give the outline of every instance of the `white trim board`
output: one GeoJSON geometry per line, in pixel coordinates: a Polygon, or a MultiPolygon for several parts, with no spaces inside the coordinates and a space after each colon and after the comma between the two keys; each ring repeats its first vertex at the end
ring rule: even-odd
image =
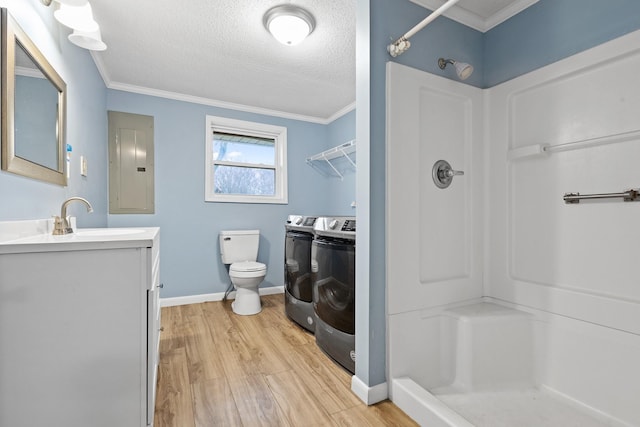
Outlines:
{"type": "MultiPolygon", "coordinates": [[[[222,301],[225,293],[221,292],[222,293],[202,294],[178,297],[164,298],[160,298],[160,307],[166,307],[184,305],[216,301],[222,301]]],[[[273,287],[259,288],[259,294],[261,295],[284,294],[284,286],[275,286],[273,287]]],[[[228,299],[235,299],[236,292],[232,291],[228,296],[228,299]]]]}
{"type": "Polygon", "coordinates": [[[367,385],[355,375],[352,375],[351,388],[353,393],[367,405],[372,405],[388,398],[388,383],[386,382],[370,387],[367,385]]]}
{"type": "Polygon", "coordinates": [[[101,76],[106,87],[109,89],[156,97],[203,105],[217,107],[236,111],[240,111],[294,120],[298,120],[313,123],[327,125],[355,109],[355,101],[347,105],[328,117],[320,117],[310,116],[258,107],[234,103],[190,95],[117,82],[111,80],[99,55],[92,51],[91,54],[98,71],[101,76]]]}

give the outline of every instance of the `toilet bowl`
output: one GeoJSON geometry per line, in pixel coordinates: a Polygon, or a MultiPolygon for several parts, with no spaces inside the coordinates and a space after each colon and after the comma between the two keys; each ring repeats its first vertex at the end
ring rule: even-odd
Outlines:
{"type": "Polygon", "coordinates": [[[265,264],[257,262],[257,258],[259,242],[259,230],[233,230],[229,231],[221,231],[219,238],[222,262],[229,266],[229,276],[236,291],[235,301],[231,304],[233,312],[240,315],[252,315],[261,312],[261,306],[258,288],[266,275],[267,269],[265,264]]]}
{"type": "Polygon", "coordinates": [[[266,265],[258,262],[246,261],[231,264],[229,271],[229,275],[232,283],[236,289],[235,301],[231,305],[234,313],[242,315],[252,315],[261,312],[261,303],[258,289],[259,285],[264,279],[267,270],[266,265]]]}

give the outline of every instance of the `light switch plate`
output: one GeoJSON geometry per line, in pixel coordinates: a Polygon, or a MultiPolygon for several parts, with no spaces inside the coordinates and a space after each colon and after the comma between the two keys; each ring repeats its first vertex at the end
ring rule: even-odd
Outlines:
{"type": "Polygon", "coordinates": [[[85,177],[87,176],[87,161],[86,157],[82,156],[80,158],[80,165],[81,175],[85,177]]]}

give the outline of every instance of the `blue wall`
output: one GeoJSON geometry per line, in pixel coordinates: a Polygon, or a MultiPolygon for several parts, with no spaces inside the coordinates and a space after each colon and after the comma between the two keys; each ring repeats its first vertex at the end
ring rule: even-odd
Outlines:
{"type": "MultiPolygon", "coordinates": [[[[356,209],[351,207],[352,202],[355,202],[356,183],[355,182],[356,176],[353,168],[346,159],[341,159],[336,160],[336,165],[343,173],[343,179],[336,178],[330,179],[327,184],[327,189],[329,200],[329,210],[333,215],[340,216],[356,216],[356,209]]],[[[356,138],[356,123],[355,118],[356,112],[353,110],[332,122],[328,126],[328,148],[336,146],[352,140],[356,138]]],[[[357,161],[357,152],[351,157],[357,161]]]]}
{"type": "MultiPolygon", "coordinates": [[[[368,289],[368,294],[359,292],[356,313],[356,330],[366,330],[368,335],[358,334],[356,346],[356,376],[367,385],[376,385],[386,381],[385,368],[385,294],[386,290],[385,249],[385,166],[386,62],[392,59],[387,51],[388,44],[402,35],[429,14],[427,10],[406,0],[358,0],[359,19],[366,15],[365,9],[369,9],[369,22],[363,24],[360,19],[358,26],[370,26],[369,41],[370,45],[368,77],[358,69],[358,86],[363,85],[362,78],[369,78],[370,93],[368,105],[362,105],[363,93],[358,91],[357,110],[370,109],[369,117],[358,119],[357,128],[359,136],[366,133],[370,134],[369,144],[363,140],[359,141],[359,153],[370,162],[359,162],[357,173],[358,192],[368,184],[368,194],[358,193],[358,221],[369,228],[369,240],[363,244],[359,243],[356,250],[364,256],[357,259],[369,265],[357,265],[359,281],[364,277],[368,278],[368,286],[358,286],[358,292],[363,288],[368,289]]],[[[393,61],[452,79],[454,72],[448,68],[443,71],[438,68],[437,61],[440,56],[474,64],[475,72],[466,82],[476,86],[482,86],[483,64],[483,34],[442,16],[411,39],[412,47],[393,61]]]]}
{"type": "MultiPolygon", "coordinates": [[[[349,125],[349,115],[334,126],[325,125],[237,111],[113,90],[108,90],[107,106],[109,110],[128,112],[153,116],[155,127],[155,215],[109,215],[108,226],[161,226],[161,247],[162,253],[161,274],[163,285],[162,298],[224,292],[229,282],[227,271],[220,259],[218,232],[228,229],[261,229],[259,260],[267,264],[269,270],[262,287],[283,285],[284,225],[288,214],[329,215],[334,211],[332,195],[326,189],[332,181],[305,163],[305,158],[331,147],[330,134],[343,136],[351,132],[350,139],[355,136],[354,127],[349,125]],[[258,122],[286,127],[288,136],[287,148],[289,204],[255,204],[213,203],[204,201],[205,160],[205,115],[211,115],[258,122]]],[[[343,192],[354,198],[355,188],[352,189],[343,192]]]]}
{"type": "Polygon", "coordinates": [[[0,171],[0,220],[18,220],[47,218],[59,214],[62,201],[71,196],[81,196],[90,200],[94,208],[93,214],[87,214],[82,206],[70,205],[69,213],[78,217],[78,225],[85,227],[106,225],[107,190],[106,137],[106,88],[88,51],[77,47],[66,40],[69,31],[60,26],[53,18],[53,8],[44,6],[39,0],[9,0],[2,3],[61,76],[67,85],[67,141],[73,148],[70,179],[67,188],[0,171]],[[89,167],[88,177],[81,177],[79,171],[79,155],[87,156],[89,167]]]}
{"type": "Polygon", "coordinates": [[[541,0],[521,13],[495,27],[485,34],[484,43],[484,87],[490,87],[623,35],[640,28],[640,1],[634,0],[541,0]]]}
{"type": "Polygon", "coordinates": [[[426,10],[406,0],[358,0],[358,31],[368,31],[370,48],[366,72],[359,70],[357,110],[369,109],[367,115],[358,115],[357,131],[359,136],[369,134],[369,142],[359,138],[360,159],[357,172],[357,183],[369,193],[358,193],[358,221],[369,228],[369,238],[364,249],[359,243],[358,252],[369,252],[364,261],[369,265],[358,265],[358,272],[365,269],[369,283],[365,287],[370,293],[358,295],[356,327],[367,331],[368,336],[361,332],[357,338],[356,376],[369,387],[385,382],[385,291],[387,284],[385,280],[385,111],[386,107],[385,90],[386,62],[393,61],[448,78],[455,78],[449,70],[442,71],[437,66],[437,58],[444,56],[473,64],[476,72],[465,82],[478,87],[489,87],[640,28],[640,2],[633,0],[541,0],[529,9],[496,27],[485,34],[472,30],[444,17],[439,18],[411,39],[412,47],[398,58],[391,58],[385,49],[388,44],[399,37],[429,14],[426,10]],[[359,87],[369,88],[365,97],[359,87]]]}
{"type": "Polygon", "coordinates": [[[387,45],[396,40],[429,15],[430,11],[407,0],[399,0],[385,1],[371,0],[371,17],[372,35],[371,54],[372,58],[378,58],[395,62],[432,73],[446,78],[457,79],[455,72],[451,66],[447,66],[444,71],[439,68],[437,62],[440,57],[454,59],[458,61],[470,63],[474,66],[474,73],[464,82],[477,87],[483,87],[484,62],[483,47],[483,34],[446,17],[442,16],[433,21],[410,39],[411,45],[408,51],[393,59],[387,52],[387,45]]]}

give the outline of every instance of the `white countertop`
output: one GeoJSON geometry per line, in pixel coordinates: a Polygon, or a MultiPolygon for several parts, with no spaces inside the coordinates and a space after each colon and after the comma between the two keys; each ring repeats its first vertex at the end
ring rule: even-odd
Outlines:
{"type": "Polygon", "coordinates": [[[65,235],[55,236],[50,233],[43,233],[10,240],[0,241],[0,254],[39,252],[71,251],[78,250],[95,250],[125,248],[148,247],[158,246],[159,232],[159,227],[135,227],[131,228],[96,228],[78,229],[73,233],[65,235]]]}

